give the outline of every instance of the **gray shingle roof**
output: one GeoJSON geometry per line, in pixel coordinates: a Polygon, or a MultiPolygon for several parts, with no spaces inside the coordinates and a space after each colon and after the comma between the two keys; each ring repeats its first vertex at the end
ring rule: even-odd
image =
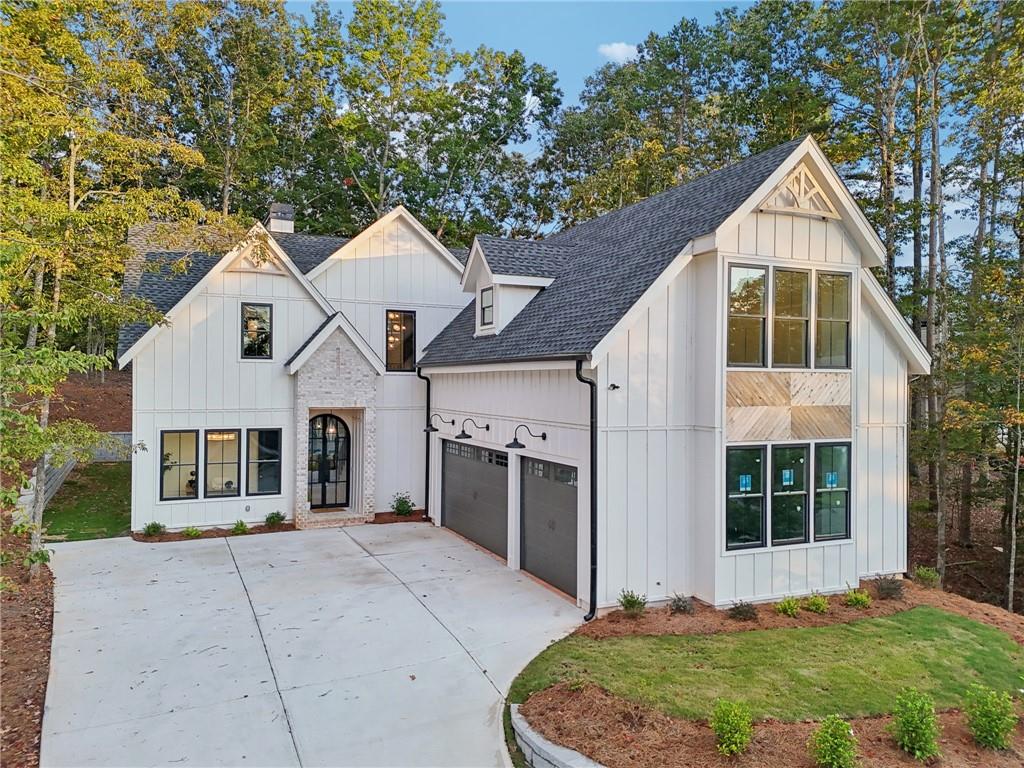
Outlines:
{"type": "Polygon", "coordinates": [[[475,302],[469,304],[427,347],[419,364],[438,365],[579,357],[588,354],[692,239],[712,232],[756,190],[801,142],[800,138],[748,158],[733,165],[559,233],[541,241],[575,255],[565,260],[551,285],[540,291],[498,335],[475,337],[475,302]]]}
{"type": "Polygon", "coordinates": [[[478,235],[475,239],[483,254],[493,274],[554,278],[561,272],[572,258],[573,250],[572,246],[559,246],[547,241],[505,239],[488,235],[478,235]]]}
{"type": "Polygon", "coordinates": [[[303,274],[307,274],[350,240],[348,238],[303,234],[299,233],[271,233],[274,239],[288,255],[303,274]]]}
{"type": "Polygon", "coordinates": [[[339,313],[335,312],[325,318],[323,322],[317,327],[284,364],[287,367],[304,351],[318,334],[330,323],[335,319],[339,313]]]}

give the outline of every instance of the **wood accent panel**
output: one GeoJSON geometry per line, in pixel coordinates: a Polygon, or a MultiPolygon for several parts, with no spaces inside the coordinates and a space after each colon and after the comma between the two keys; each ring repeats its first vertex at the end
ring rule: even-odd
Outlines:
{"type": "Polygon", "coordinates": [[[730,407],[769,406],[788,406],[791,402],[791,388],[790,373],[786,372],[781,373],[765,371],[729,371],[727,377],[726,405],[730,407]]]}
{"type": "Polygon", "coordinates": [[[736,442],[775,440],[849,438],[852,432],[851,419],[851,374],[846,372],[789,371],[728,371],[726,388],[726,440],[736,442]]]}
{"type": "Polygon", "coordinates": [[[790,373],[790,384],[791,404],[805,406],[849,406],[851,402],[851,374],[843,372],[806,372],[802,371],[790,373]]]}
{"type": "Polygon", "coordinates": [[[790,410],[791,421],[790,426],[790,434],[792,439],[816,439],[847,438],[851,437],[851,410],[849,406],[827,406],[793,406],[790,410]]]}
{"type": "Polygon", "coordinates": [[[745,441],[787,439],[791,429],[791,408],[787,406],[752,406],[727,409],[727,440],[745,441]]]}

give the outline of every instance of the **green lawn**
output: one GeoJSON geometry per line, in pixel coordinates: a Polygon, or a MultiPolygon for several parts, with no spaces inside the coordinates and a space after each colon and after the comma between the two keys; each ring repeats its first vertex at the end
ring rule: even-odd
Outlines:
{"type": "Polygon", "coordinates": [[[770,717],[785,720],[817,719],[836,712],[845,718],[890,712],[895,695],[903,687],[914,686],[933,695],[939,709],[961,705],[963,692],[974,682],[1013,692],[1020,688],[1024,671],[1024,653],[1009,636],[992,627],[929,607],[919,607],[896,615],[821,628],[760,630],[705,636],[629,637],[599,640],[574,635],[549,647],[524,670],[511,687],[510,701],[523,702],[530,694],[564,679],[590,681],[617,695],[651,706],[673,716],[696,719],[707,718],[717,697],[747,702],[756,718],[770,717]]]}
{"type": "Polygon", "coordinates": [[[131,462],[117,462],[113,463],[94,463],[75,468],[44,511],[44,524],[47,536],[61,537],[69,541],[112,537],[126,535],[130,528],[130,506],[131,462]]]}

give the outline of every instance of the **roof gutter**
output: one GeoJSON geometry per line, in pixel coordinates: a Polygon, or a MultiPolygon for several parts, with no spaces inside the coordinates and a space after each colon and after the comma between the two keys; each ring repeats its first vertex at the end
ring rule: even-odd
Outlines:
{"type": "Polygon", "coordinates": [[[589,609],[583,621],[590,621],[595,617],[597,606],[597,535],[598,529],[597,470],[597,440],[598,436],[597,423],[597,385],[595,381],[582,376],[583,358],[576,360],[575,372],[577,380],[589,387],[590,393],[589,413],[590,447],[589,472],[590,488],[590,564],[589,609]]]}

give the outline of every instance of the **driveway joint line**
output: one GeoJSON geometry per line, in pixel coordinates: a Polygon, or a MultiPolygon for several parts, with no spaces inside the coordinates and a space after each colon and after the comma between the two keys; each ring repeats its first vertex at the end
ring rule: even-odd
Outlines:
{"type": "Polygon", "coordinates": [[[299,768],[303,766],[302,759],[295,736],[287,706],[284,700],[275,669],[269,653],[263,631],[244,578],[241,572],[228,538],[224,537],[224,541],[231,557],[248,602],[268,664],[276,691],[283,711],[293,748],[299,768]]]}

